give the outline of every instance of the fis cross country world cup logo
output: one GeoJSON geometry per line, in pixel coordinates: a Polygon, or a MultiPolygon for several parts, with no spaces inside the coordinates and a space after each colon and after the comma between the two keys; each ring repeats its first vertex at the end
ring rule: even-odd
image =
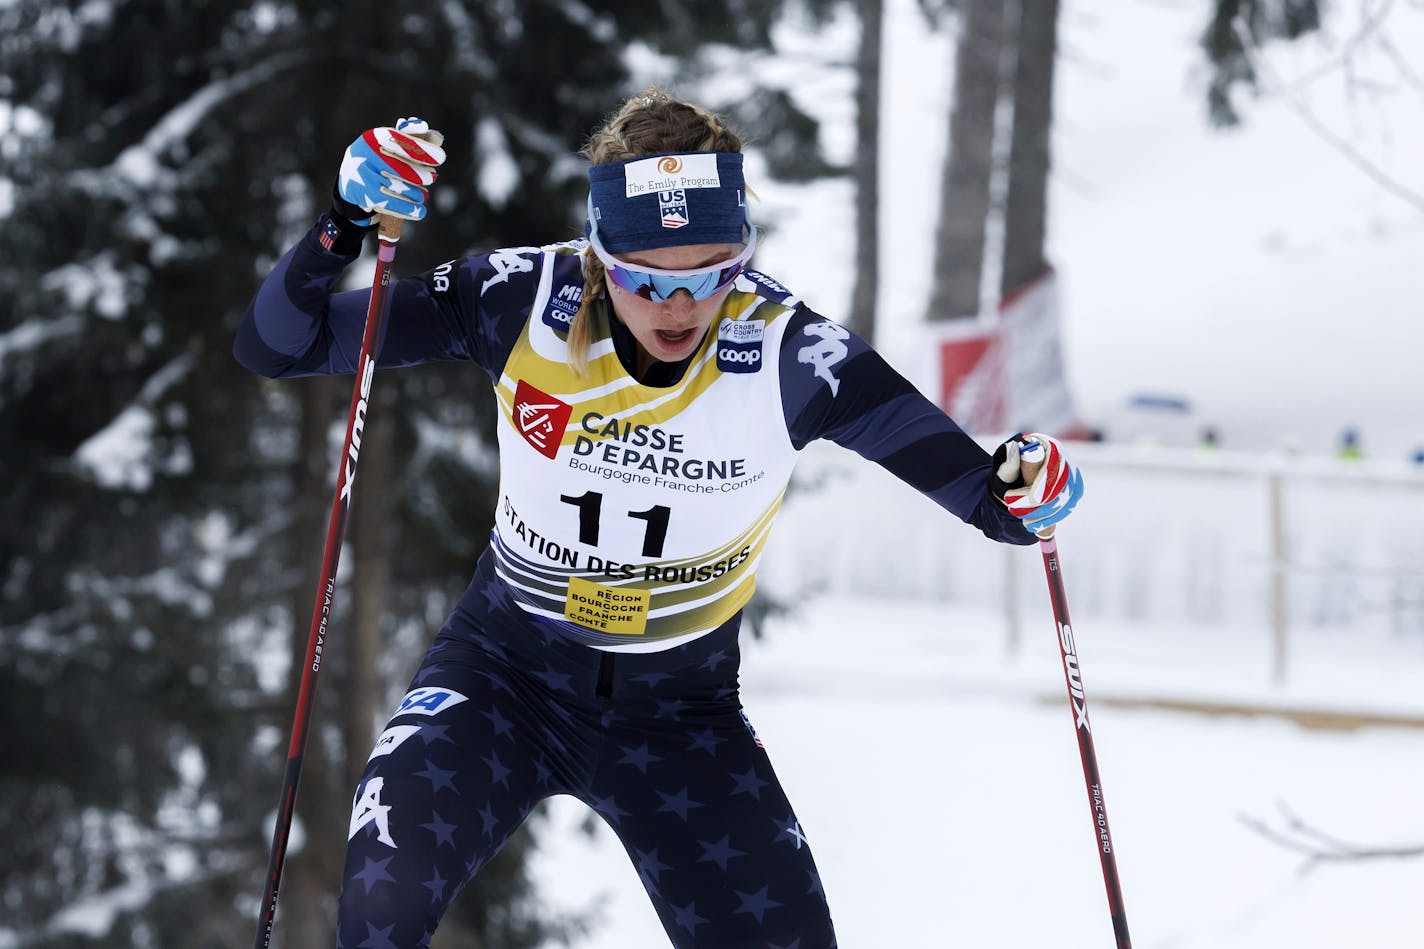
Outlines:
{"type": "Polygon", "coordinates": [[[512,422],[519,433],[533,448],[552,460],[556,457],[573,407],[545,393],[521,379],[517,385],[512,412],[512,422]]]}
{"type": "Polygon", "coordinates": [[[559,332],[566,332],[570,329],[571,323],[581,304],[583,288],[581,284],[573,283],[566,283],[551,291],[550,298],[542,317],[544,324],[559,332]]]}
{"type": "Polygon", "coordinates": [[[754,373],[762,367],[765,320],[724,320],[718,328],[717,366],[720,371],[726,373],[754,373]]]}

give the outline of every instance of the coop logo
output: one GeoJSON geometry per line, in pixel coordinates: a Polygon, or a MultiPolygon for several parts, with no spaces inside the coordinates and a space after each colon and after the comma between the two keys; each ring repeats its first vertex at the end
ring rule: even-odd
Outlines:
{"type": "Polygon", "coordinates": [[[763,359],[764,320],[726,320],[720,324],[718,332],[717,357],[717,368],[725,373],[751,373],[759,370],[763,359]]]}
{"type": "Polygon", "coordinates": [[[1066,679],[1075,713],[1076,726],[1091,734],[1085,703],[1085,697],[1071,627],[1068,623],[1060,623],[1060,635],[1066,679]]]}
{"type": "Polygon", "coordinates": [[[583,288],[580,284],[566,284],[550,295],[549,302],[542,316],[544,324],[559,332],[566,332],[570,327],[571,323],[581,304],[583,288]]]}
{"type": "Polygon", "coordinates": [[[354,484],[364,426],[375,366],[375,360],[367,353],[360,384],[359,398],[351,425],[349,444],[340,494],[342,501],[349,504],[351,490],[354,484]]]}
{"type": "Polygon", "coordinates": [[[517,385],[512,412],[512,421],[516,430],[529,444],[542,454],[551,459],[556,457],[573,407],[545,393],[521,379],[517,385]]]}
{"type": "Polygon", "coordinates": [[[418,688],[406,693],[393,716],[414,715],[433,716],[468,700],[467,696],[453,690],[438,688],[418,688]]]}

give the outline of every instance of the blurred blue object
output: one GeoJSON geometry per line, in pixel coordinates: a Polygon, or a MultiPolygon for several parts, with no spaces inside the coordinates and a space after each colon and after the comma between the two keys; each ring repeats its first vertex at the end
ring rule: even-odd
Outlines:
{"type": "Polygon", "coordinates": [[[1165,411],[1169,412],[1188,413],[1192,411],[1191,402],[1183,397],[1160,394],[1136,394],[1129,400],[1129,407],[1136,408],[1165,411]]]}

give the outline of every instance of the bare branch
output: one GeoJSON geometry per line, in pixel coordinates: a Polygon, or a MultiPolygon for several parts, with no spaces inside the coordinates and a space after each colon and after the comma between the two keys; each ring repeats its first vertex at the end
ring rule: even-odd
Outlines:
{"type": "Polygon", "coordinates": [[[1383,25],[1395,0],[1386,0],[1377,8],[1372,10],[1367,0],[1363,5],[1362,21],[1358,30],[1345,40],[1338,55],[1318,65],[1279,89],[1282,94],[1295,95],[1317,80],[1337,70],[1353,70],[1356,54],[1368,41],[1382,42],[1385,36],[1383,25]]]}
{"type": "MultiPolygon", "coordinates": [[[[1278,94],[1296,112],[1313,132],[1363,172],[1379,186],[1420,211],[1424,211],[1424,196],[1387,174],[1343,137],[1337,134],[1318,118],[1306,103],[1299,89],[1293,90],[1276,75],[1269,65],[1257,57],[1245,24],[1238,18],[1233,25],[1240,35],[1244,53],[1256,74],[1270,80],[1262,86],[1265,92],[1278,94]]],[[[1368,30],[1378,29],[1377,22],[1390,7],[1390,0],[1381,7],[1374,17],[1367,17],[1368,30]]],[[[1353,62],[1348,58],[1341,63],[1348,73],[1354,70],[1353,62]]]]}
{"type": "Polygon", "coordinates": [[[1274,844],[1309,857],[1302,871],[1307,872],[1322,863],[1387,859],[1407,859],[1424,857],[1424,844],[1397,846],[1366,846],[1346,841],[1329,834],[1303,820],[1283,802],[1277,805],[1281,813],[1282,828],[1272,827],[1262,820],[1248,815],[1238,815],[1241,822],[1258,834],[1274,844]]]}
{"type": "Polygon", "coordinates": [[[1382,36],[1377,40],[1381,50],[1388,56],[1408,85],[1424,96],[1424,78],[1415,72],[1408,60],[1400,53],[1396,45],[1386,36],[1382,36]]]}

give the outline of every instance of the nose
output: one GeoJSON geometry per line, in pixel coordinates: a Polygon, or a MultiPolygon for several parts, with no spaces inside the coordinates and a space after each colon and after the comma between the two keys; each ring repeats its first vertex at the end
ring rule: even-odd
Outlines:
{"type": "Polygon", "coordinates": [[[689,291],[684,288],[676,291],[664,302],[665,312],[672,316],[679,318],[684,318],[691,314],[695,302],[689,291]]]}

